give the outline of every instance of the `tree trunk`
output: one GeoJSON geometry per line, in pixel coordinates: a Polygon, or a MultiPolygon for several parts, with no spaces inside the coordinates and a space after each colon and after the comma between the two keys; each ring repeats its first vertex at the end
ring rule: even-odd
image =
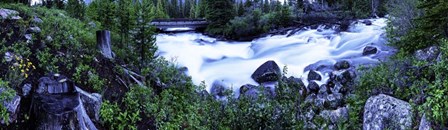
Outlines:
{"type": "Polygon", "coordinates": [[[97,41],[97,45],[100,50],[102,55],[107,58],[109,59],[113,59],[113,53],[111,49],[111,42],[110,35],[110,31],[106,30],[96,31],[97,41]]]}

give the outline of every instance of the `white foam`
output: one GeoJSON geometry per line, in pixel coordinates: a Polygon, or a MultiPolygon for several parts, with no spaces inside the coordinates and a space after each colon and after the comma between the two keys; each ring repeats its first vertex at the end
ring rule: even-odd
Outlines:
{"type": "MultiPolygon", "coordinates": [[[[301,31],[289,37],[285,35],[275,35],[257,39],[251,42],[238,42],[216,41],[217,40],[198,33],[191,32],[172,34],[173,35],[161,34],[157,35],[157,43],[160,55],[168,59],[176,57],[179,65],[188,67],[188,74],[192,77],[194,84],[199,84],[204,80],[209,91],[212,83],[217,80],[222,81],[237,92],[243,84],[258,84],[250,76],[260,65],[269,60],[274,60],[283,70],[283,66],[287,65],[288,71],[287,76],[303,77],[305,67],[316,62],[324,60],[329,60],[334,61],[338,59],[349,58],[355,59],[361,62],[378,62],[368,56],[362,57],[362,49],[369,44],[381,42],[381,35],[385,33],[386,19],[381,18],[379,19],[371,19],[373,25],[369,26],[362,24],[355,24],[351,26],[348,32],[337,33],[331,29],[324,29],[320,31],[313,29],[301,31]]],[[[324,79],[328,79],[328,75],[323,73],[324,79]]]]}

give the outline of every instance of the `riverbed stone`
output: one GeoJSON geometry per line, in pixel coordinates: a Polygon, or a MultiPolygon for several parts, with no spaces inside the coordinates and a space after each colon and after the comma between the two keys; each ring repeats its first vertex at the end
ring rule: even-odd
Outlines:
{"type": "Polygon", "coordinates": [[[226,92],[228,90],[222,81],[214,81],[210,90],[211,95],[215,97],[216,98],[222,98],[226,96],[227,95],[226,92]]]}
{"type": "Polygon", "coordinates": [[[279,66],[275,63],[276,62],[271,60],[264,63],[259,67],[256,70],[251,76],[251,78],[255,80],[256,82],[261,83],[277,81],[280,79],[281,73],[279,66]]]}
{"type": "Polygon", "coordinates": [[[378,94],[380,95],[370,97],[367,101],[364,108],[363,123],[363,130],[381,130],[385,129],[404,130],[412,129],[412,114],[411,105],[406,102],[384,94],[378,94]]]}
{"type": "Polygon", "coordinates": [[[317,93],[318,92],[320,87],[319,86],[315,81],[311,81],[310,83],[309,81],[308,88],[310,91],[310,92],[317,93]]]}
{"type": "Polygon", "coordinates": [[[322,80],[322,79],[321,75],[314,70],[310,70],[309,75],[308,73],[308,78],[309,82],[311,80],[318,80],[318,81],[322,80]]]}
{"type": "Polygon", "coordinates": [[[337,70],[347,69],[350,68],[350,63],[346,60],[342,60],[340,61],[339,61],[334,64],[334,68],[337,70]]]}
{"type": "Polygon", "coordinates": [[[375,54],[379,51],[378,50],[376,47],[372,46],[366,46],[363,50],[363,51],[362,55],[365,56],[375,54]]]}

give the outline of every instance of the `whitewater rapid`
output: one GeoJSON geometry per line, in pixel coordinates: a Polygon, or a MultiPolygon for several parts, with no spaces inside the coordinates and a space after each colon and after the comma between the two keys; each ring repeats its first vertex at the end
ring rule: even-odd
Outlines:
{"type": "MultiPolygon", "coordinates": [[[[385,29],[387,22],[383,17],[379,19],[370,19],[373,24],[369,26],[360,22],[356,22],[352,24],[347,32],[337,32],[333,29],[321,26],[317,29],[305,29],[290,36],[284,35],[274,35],[261,38],[248,42],[218,41],[217,39],[206,36],[200,33],[188,32],[169,34],[158,34],[157,37],[158,54],[163,57],[177,64],[188,68],[187,74],[191,76],[194,83],[199,85],[203,80],[207,86],[208,91],[215,81],[220,81],[226,86],[237,92],[242,85],[247,84],[258,84],[250,77],[253,73],[260,65],[269,60],[275,61],[282,68],[287,65],[287,76],[292,76],[300,78],[307,84],[306,79],[307,71],[305,71],[305,67],[318,63],[327,64],[333,64],[339,60],[346,59],[350,60],[352,64],[366,64],[377,63],[381,55],[387,55],[391,53],[386,46],[385,33],[385,29]],[[369,45],[377,47],[380,51],[376,55],[362,56],[363,48],[369,45]]],[[[321,73],[321,76],[328,77],[328,73],[321,73]]]]}

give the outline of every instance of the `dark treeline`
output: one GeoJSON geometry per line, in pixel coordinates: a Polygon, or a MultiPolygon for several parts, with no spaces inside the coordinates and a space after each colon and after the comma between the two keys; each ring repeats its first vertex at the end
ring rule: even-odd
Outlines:
{"type": "MultiPolygon", "coordinates": [[[[222,36],[233,39],[250,39],[259,35],[273,30],[291,26],[304,25],[310,25],[306,21],[312,21],[316,22],[316,16],[319,20],[316,24],[321,24],[326,21],[321,19],[338,17],[339,19],[346,18],[362,18],[378,16],[384,16],[386,13],[385,5],[387,1],[383,0],[318,0],[312,2],[308,0],[147,0],[149,11],[144,13],[152,13],[151,18],[205,18],[212,24],[206,29],[206,33],[216,36],[222,36]]],[[[128,0],[94,0],[87,5],[83,0],[69,0],[65,2],[62,0],[44,0],[41,5],[52,8],[64,9],[73,17],[83,20],[88,16],[92,16],[88,20],[103,21],[102,23],[107,29],[114,24],[120,22],[111,22],[115,20],[120,20],[120,16],[135,14],[132,9],[126,9],[130,6],[134,6],[135,2],[128,0]],[[91,15],[98,9],[102,10],[101,14],[97,15],[91,15]]],[[[29,4],[27,0],[8,0],[12,2],[19,2],[29,4]]]]}

